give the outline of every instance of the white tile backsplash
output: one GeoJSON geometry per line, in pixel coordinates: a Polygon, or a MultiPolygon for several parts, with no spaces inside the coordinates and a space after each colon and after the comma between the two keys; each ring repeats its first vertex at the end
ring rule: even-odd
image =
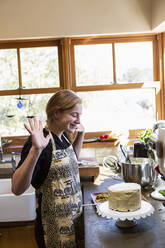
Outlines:
{"type": "Polygon", "coordinates": [[[119,147],[107,147],[105,148],[84,148],[81,150],[80,157],[94,157],[98,160],[99,164],[103,164],[102,163],[103,158],[111,155],[118,157],[119,147]]]}

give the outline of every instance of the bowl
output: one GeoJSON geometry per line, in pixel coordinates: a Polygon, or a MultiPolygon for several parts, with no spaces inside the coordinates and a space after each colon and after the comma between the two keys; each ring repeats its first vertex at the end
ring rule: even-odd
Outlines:
{"type": "Polygon", "coordinates": [[[127,182],[131,182],[140,184],[143,187],[153,186],[156,184],[158,176],[158,172],[155,169],[155,163],[153,159],[146,158],[142,158],[138,157],[140,158],[131,158],[131,163],[124,161],[125,162],[121,162],[121,173],[124,181],[127,182]]]}

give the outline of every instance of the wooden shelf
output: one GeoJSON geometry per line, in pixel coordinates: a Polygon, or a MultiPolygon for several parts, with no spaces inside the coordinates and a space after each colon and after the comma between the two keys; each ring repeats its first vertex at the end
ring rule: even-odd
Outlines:
{"type": "Polygon", "coordinates": [[[29,136],[10,136],[6,137],[3,138],[7,138],[5,139],[10,140],[10,143],[7,143],[3,145],[3,152],[6,153],[17,152],[21,153],[23,147],[29,136]]]}
{"type": "Polygon", "coordinates": [[[99,148],[110,147],[115,147],[116,146],[121,142],[118,140],[114,142],[97,142],[83,143],[83,148],[99,148]]]}
{"type": "Polygon", "coordinates": [[[24,145],[7,145],[3,147],[3,152],[6,153],[17,152],[21,153],[23,146],[24,145]]]}

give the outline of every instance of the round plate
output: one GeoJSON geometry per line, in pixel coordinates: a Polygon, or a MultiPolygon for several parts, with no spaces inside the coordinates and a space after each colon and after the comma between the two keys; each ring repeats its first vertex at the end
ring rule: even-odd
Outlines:
{"type": "Polygon", "coordinates": [[[159,190],[164,189],[165,189],[165,187],[163,188],[158,188],[154,191],[151,193],[151,197],[157,200],[165,200],[165,198],[160,192],[159,194],[159,190]]]}

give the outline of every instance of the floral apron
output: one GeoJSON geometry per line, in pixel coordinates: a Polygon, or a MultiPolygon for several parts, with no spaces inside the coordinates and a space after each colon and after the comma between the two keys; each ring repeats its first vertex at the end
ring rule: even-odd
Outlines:
{"type": "Polygon", "coordinates": [[[67,149],[56,150],[56,146],[53,138],[50,132],[50,133],[53,150],[52,155],[52,160],[50,168],[47,177],[44,182],[40,189],[42,193],[41,214],[42,218],[42,222],[44,233],[44,239],[46,248],[76,248],[76,243],[75,226],[78,221],[82,211],[82,194],[81,190],[79,173],[76,155],[71,144],[67,149]]]}

